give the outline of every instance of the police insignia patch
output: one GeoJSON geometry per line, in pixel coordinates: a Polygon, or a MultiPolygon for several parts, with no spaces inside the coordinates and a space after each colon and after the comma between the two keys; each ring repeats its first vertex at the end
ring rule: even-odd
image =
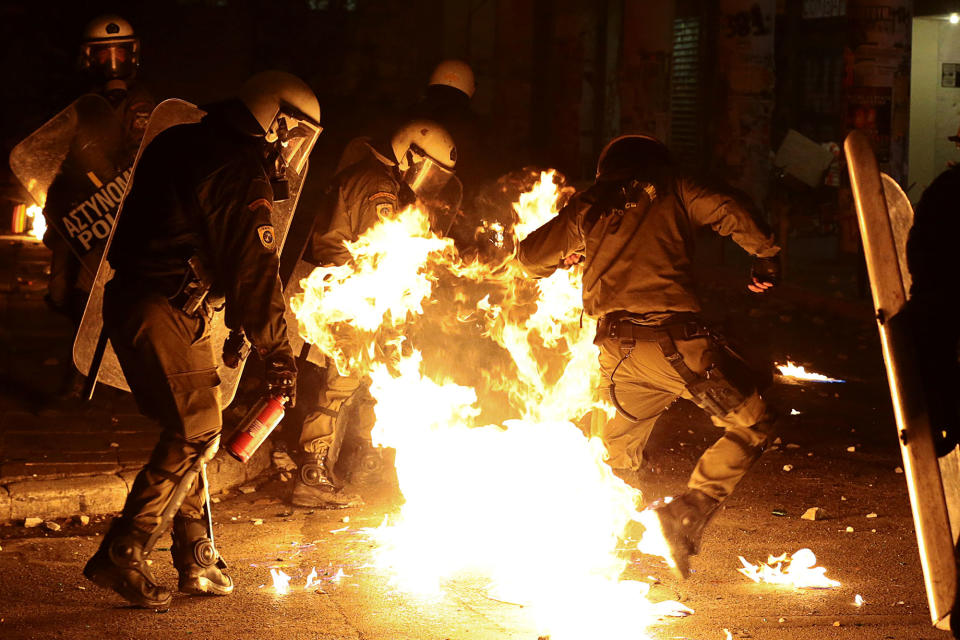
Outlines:
{"type": "Polygon", "coordinates": [[[263,247],[270,251],[274,251],[276,247],[276,241],[274,229],[272,225],[262,225],[256,229],[263,247]]]}
{"type": "Polygon", "coordinates": [[[381,218],[385,218],[391,216],[394,210],[393,204],[387,203],[382,204],[377,204],[376,209],[377,216],[381,218]]]}

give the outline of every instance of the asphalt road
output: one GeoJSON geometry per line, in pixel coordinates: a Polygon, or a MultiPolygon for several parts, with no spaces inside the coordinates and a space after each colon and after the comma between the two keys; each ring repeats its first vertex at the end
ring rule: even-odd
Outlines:
{"type": "MultiPolygon", "coordinates": [[[[686,618],[665,620],[616,638],[725,640],[727,629],[731,638],[782,639],[933,640],[950,636],[930,627],[904,478],[894,470],[901,465],[876,333],[868,310],[860,320],[836,318],[786,303],[758,302],[726,287],[707,293],[716,318],[736,318],[740,325],[724,323],[724,330],[780,360],[789,354],[825,373],[850,380],[842,385],[777,385],[769,396],[783,408],[800,411],[783,425],[781,445],[765,454],[708,528],[692,578],[680,583],[654,558],[635,556],[624,577],[656,582],[651,592],[653,599],[678,599],[696,612],[686,618]],[[753,562],[810,547],[829,576],[843,585],[826,591],[754,584],[737,572],[740,554],[753,562]],[[829,518],[814,522],[799,519],[806,508],[823,507],[829,518]],[[853,603],[856,594],[866,601],[860,608],[853,603]]],[[[290,486],[273,479],[255,493],[224,498],[215,508],[219,544],[238,587],[234,595],[223,598],[176,597],[167,613],[130,609],[115,595],[88,583],[81,575],[82,566],[95,549],[106,522],[82,525],[60,520],[61,531],[0,526],[0,638],[164,639],[168,638],[430,640],[536,639],[541,635],[523,606],[497,600],[465,578],[450,582],[440,601],[425,601],[395,590],[386,574],[368,565],[374,545],[364,529],[380,524],[389,503],[333,512],[289,509],[282,501],[290,486]],[[269,569],[279,567],[292,577],[290,594],[275,594],[269,569]],[[321,575],[319,587],[303,589],[313,568],[321,575]]],[[[652,467],[639,483],[649,499],[680,492],[696,457],[718,434],[704,416],[682,402],[667,412],[647,447],[652,467]]],[[[2,335],[9,364],[17,352],[19,325],[36,318],[17,312],[19,279],[11,278],[0,306],[4,319],[2,335]]],[[[32,353],[4,371],[5,379],[38,388],[55,384],[32,353]]],[[[158,549],[153,556],[158,577],[169,586],[177,583],[167,552],[158,549]]],[[[586,607],[576,613],[588,620],[596,613],[586,607]]],[[[11,256],[0,251],[0,263],[11,256]]]]}
{"type": "MultiPolygon", "coordinates": [[[[826,386],[778,386],[772,395],[801,414],[790,419],[779,447],[766,453],[708,529],[701,555],[694,560],[695,575],[681,584],[655,559],[636,555],[624,577],[646,580],[657,577],[651,599],[679,599],[696,612],[685,618],[663,620],[635,638],[725,640],[725,628],[733,638],[780,639],[930,639],[950,637],[930,627],[903,476],[894,470],[900,463],[883,405],[874,401],[876,381],[826,386]],[[843,585],[826,591],[753,584],[737,572],[739,554],[754,562],[805,547],[812,549],[829,576],[843,585]],[[829,518],[814,522],[799,519],[810,506],[822,506],[829,518]],[[866,601],[862,607],[853,603],[858,593],[866,601]]],[[[364,528],[377,526],[390,506],[384,502],[342,511],[291,510],[282,501],[290,486],[273,479],[255,493],[228,498],[215,506],[220,546],[238,586],[234,595],[222,598],[177,597],[166,614],[130,609],[116,596],[87,582],[80,573],[84,562],[93,552],[105,523],[84,526],[64,522],[61,532],[6,527],[0,530],[0,638],[157,638],[464,639],[511,638],[536,640],[540,635],[520,605],[498,601],[467,580],[451,582],[440,602],[427,602],[395,590],[386,574],[368,565],[374,545],[364,528]],[[290,594],[276,595],[269,572],[277,566],[292,577],[290,594]],[[307,576],[315,567],[320,575],[320,588],[303,589],[307,576]]],[[[678,492],[696,455],[717,433],[690,405],[678,404],[666,416],[649,447],[655,471],[641,478],[648,498],[678,492]]],[[[168,584],[175,584],[175,574],[164,551],[154,553],[157,576],[168,584]]]]}

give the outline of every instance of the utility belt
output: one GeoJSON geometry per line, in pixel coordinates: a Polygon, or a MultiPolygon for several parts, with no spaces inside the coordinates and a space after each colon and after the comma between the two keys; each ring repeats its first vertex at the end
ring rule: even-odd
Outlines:
{"type": "MultiPolygon", "coordinates": [[[[644,317],[624,312],[614,312],[603,317],[598,324],[596,343],[609,339],[617,340],[624,354],[620,363],[629,356],[637,342],[655,342],[670,365],[682,379],[688,391],[697,403],[709,413],[717,417],[722,417],[740,407],[746,399],[744,392],[732,383],[722,370],[720,361],[708,368],[702,375],[690,370],[676,346],[676,341],[686,341],[701,338],[709,339],[719,355],[733,356],[742,363],[742,359],[733,351],[722,337],[713,332],[693,314],[678,314],[658,326],[639,324],[644,317]]],[[[613,403],[619,412],[632,421],[637,420],[623,408],[616,399],[613,378],[611,373],[610,395],[613,403]]]]}
{"type": "Polygon", "coordinates": [[[191,317],[202,315],[209,319],[214,312],[222,308],[224,302],[222,297],[211,295],[212,279],[198,256],[194,255],[187,260],[187,269],[179,286],[175,292],[168,297],[171,305],[191,317]]]}
{"type": "Polygon", "coordinates": [[[713,336],[708,327],[699,320],[695,314],[689,313],[678,314],[670,318],[666,323],[658,325],[650,325],[642,324],[645,316],[621,312],[613,312],[602,317],[598,324],[596,343],[606,339],[615,339],[622,342],[639,341],[659,343],[664,335],[668,336],[671,340],[687,340],[713,336]]]}

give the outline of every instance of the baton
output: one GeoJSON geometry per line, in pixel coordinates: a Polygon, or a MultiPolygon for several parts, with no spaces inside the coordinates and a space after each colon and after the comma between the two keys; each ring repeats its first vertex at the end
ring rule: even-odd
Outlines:
{"type": "Polygon", "coordinates": [[[89,401],[92,399],[108,340],[108,335],[102,330],[100,331],[87,376],[85,380],[81,398],[85,401],[89,401]]]}

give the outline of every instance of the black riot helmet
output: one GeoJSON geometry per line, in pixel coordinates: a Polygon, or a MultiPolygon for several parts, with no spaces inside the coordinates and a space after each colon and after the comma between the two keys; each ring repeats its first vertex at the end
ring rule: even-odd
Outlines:
{"type": "Polygon", "coordinates": [[[654,171],[658,172],[672,163],[671,155],[665,144],[650,136],[637,134],[621,135],[610,141],[601,152],[597,163],[596,178],[599,181],[615,180],[627,177],[633,177],[654,171]]]}
{"type": "Polygon", "coordinates": [[[81,69],[90,73],[100,81],[107,82],[114,80],[132,80],[140,64],[140,42],[129,22],[121,17],[113,14],[106,14],[93,19],[84,29],[81,50],[81,69]]]}

